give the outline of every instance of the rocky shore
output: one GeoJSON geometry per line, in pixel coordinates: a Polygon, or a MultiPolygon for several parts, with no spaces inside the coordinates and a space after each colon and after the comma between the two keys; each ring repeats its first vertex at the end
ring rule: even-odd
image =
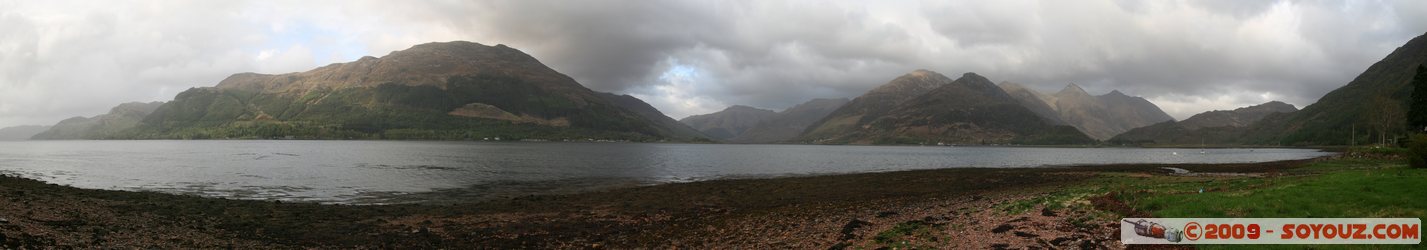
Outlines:
{"type": "Polygon", "coordinates": [[[694,248],[877,248],[881,247],[964,248],[1119,248],[1117,217],[1140,212],[1115,199],[1113,193],[1066,194],[1062,191],[1087,185],[1107,177],[1172,176],[1171,167],[1191,171],[1272,174],[1304,165],[1308,160],[1249,164],[1167,165],[1124,165],[1015,169],[949,169],[765,179],[721,180],[628,188],[571,195],[533,196],[466,204],[354,206],[219,199],[156,193],[78,189],[14,177],[0,177],[0,246],[7,248],[348,248],[694,248]]]}

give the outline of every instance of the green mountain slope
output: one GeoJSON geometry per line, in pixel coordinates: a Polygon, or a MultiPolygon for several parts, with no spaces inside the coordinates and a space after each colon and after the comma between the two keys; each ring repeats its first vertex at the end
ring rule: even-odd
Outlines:
{"type": "Polygon", "coordinates": [[[503,45],[491,46],[461,41],[423,44],[379,58],[365,57],[354,62],[333,64],[305,72],[275,75],[249,73],[235,74],[213,87],[188,89],[143,119],[139,125],[125,133],[124,138],[181,138],[186,139],[237,138],[374,139],[481,139],[490,138],[525,139],[615,139],[645,141],[662,140],[696,140],[702,136],[661,121],[648,110],[632,110],[639,105],[625,98],[592,91],[520,51],[503,45]]]}
{"type": "MultiPolygon", "coordinates": [[[[1314,103],[1297,112],[1270,116],[1250,127],[1240,143],[1266,145],[1347,145],[1353,136],[1353,128],[1358,128],[1357,136],[1361,143],[1375,140],[1363,134],[1377,132],[1373,127],[1379,126],[1381,119],[1373,118],[1394,113],[1405,114],[1412,89],[1410,82],[1417,66],[1427,62],[1427,34],[1414,38],[1371,66],[1345,86],[1330,92],[1314,103]]],[[[1400,119],[1386,119],[1391,122],[1387,127],[1390,136],[1405,131],[1405,115],[1400,119]]]]}
{"type": "Polygon", "coordinates": [[[614,104],[628,110],[633,111],[648,120],[656,124],[655,128],[660,129],[659,133],[669,135],[671,139],[683,141],[708,141],[708,138],[697,130],[669,117],[661,112],[651,105],[635,97],[628,95],[619,95],[600,92],[599,95],[614,104]]]}
{"type": "MultiPolygon", "coordinates": [[[[804,135],[805,139],[820,143],[885,144],[949,143],[954,144],[1069,144],[1090,143],[1094,141],[1073,127],[1053,125],[1053,121],[1041,117],[1026,107],[989,80],[973,73],[968,73],[953,81],[937,72],[919,71],[898,78],[887,85],[904,85],[911,83],[936,87],[928,91],[909,91],[914,97],[898,102],[890,107],[874,106],[861,107],[862,110],[872,110],[855,119],[830,117],[804,135]],[[849,125],[836,124],[829,129],[829,122],[855,122],[849,125]],[[841,128],[842,133],[827,133],[841,128]]],[[[847,111],[852,104],[848,104],[837,112],[847,111]]]]}
{"type": "Polygon", "coordinates": [[[812,125],[798,138],[803,141],[820,141],[843,136],[862,130],[860,126],[882,116],[903,102],[915,98],[920,95],[953,81],[937,72],[920,69],[898,77],[889,82],[871,90],[847,103],[812,125]]]}

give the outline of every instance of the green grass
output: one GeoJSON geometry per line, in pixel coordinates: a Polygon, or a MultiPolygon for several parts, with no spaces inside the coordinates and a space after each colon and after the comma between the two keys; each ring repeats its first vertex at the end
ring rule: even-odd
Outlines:
{"type": "Polygon", "coordinates": [[[996,205],[996,208],[1008,214],[1017,214],[1024,213],[1039,206],[1043,206],[1049,209],[1056,210],[1084,203],[1089,197],[1103,193],[1105,189],[1100,187],[1082,187],[1062,190],[1034,197],[996,205]]]}
{"type": "MultiPolygon", "coordinates": [[[[1338,159],[1314,163],[1286,171],[1284,176],[1264,177],[1164,177],[1132,178],[1110,175],[1097,180],[1101,185],[1087,187],[1092,189],[1105,188],[1119,192],[1118,198],[1138,210],[1150,212],[1154,217],[1173,218],[1197,217],[1202,218],[1235,217],[1254,218],[1427,218],[1427,169],[1413,169],[1398,161],[1355,159],[1338,159]]],[[[1307,247],[1320,249],[1357,248],[1422,248],[1422,245],[1353,245],[1303,246],[1287,245],[1207,246],[1202,248],[1299,249],[1307,247]]]]}
{"type": "Polygon", "coordinates": [[[1254,178],[1161,184],[1149,184],[1140,187],[1164,192],[1128,193],[1123,198],[1138,209],[1146,210],[1159,217],[1286,217],[1299,218],[1378,217],[1395,217],[1418,218],[1427,216],[1427,183],[1427,169],[1407,169],[1403,164],[1377,161],[1348,160],[1319,163],[1305,167],[1302,171],[1317,171],[1340,170],[1301,176],[1254,178]],[[1204,193],[1197,192],[1201,187],[1206,189],[1204,193]]]}
{"type": "Polygon", "coordinates": [[[942,227],[937,225],[932,225],[919,221],[908,221],[897,224],[891,229],[878,233],[874,238],[875,242],[879,244],[892,249],[932,249],[940,239],[936,236],[938,232],[942,231],[942,227]]]}

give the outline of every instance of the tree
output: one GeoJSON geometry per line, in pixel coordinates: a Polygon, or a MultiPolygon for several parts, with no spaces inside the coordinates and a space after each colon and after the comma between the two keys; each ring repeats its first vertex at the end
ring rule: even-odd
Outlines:
{"type": "Polygon", "coordinates": [[[1379,144],[1385,145],[1388,144],[1388,136],[1393,135],[1401,131],[1393,129],[1400,129],[1401,123],[1404,119],[1404,113],[1400,105],[1389,98],[1379,96],[1372,99],[1370,107],[1374,107],[1375,112],[1369,114],[1369,121],[1373,127],[1379,134],[1379,144]]]}
{"type": "Polygon", "coordinates": [[[1410,166],[1414,168],[1427,168],[1427,134],[1423,134],[1419,133],[1411,136],[1408,145],[1409,152],[1408,157],[1410,166]]]}
{"type": "Polygon", "coordinates": [[[1411,83],[1413,90],[1410,101],[1407,120],[1409,129],[1418,134],[1409,136],[1409,164],[1415,168],[1427,168],[1427,132],[1427,99],[1427,66],[1419,65],[1415,75],[1411,83]]]}
{"type": "Polygon", "coordinates": [[[1427,132],[1427,65],[1419,65],[1410,85],[1413,87],[1408,114],[1408,128],[1414,132],[1420,133],[1427,132]]]}

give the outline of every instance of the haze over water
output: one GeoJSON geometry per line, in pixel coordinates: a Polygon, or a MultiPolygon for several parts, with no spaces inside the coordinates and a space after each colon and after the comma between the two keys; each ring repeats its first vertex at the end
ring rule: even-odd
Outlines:
{"type": "Polygon", "coordinates": [[[1198,149],[1105,148],[1029,148],[967,147],[762,145],[591,143],[506,143],[397,141],[26,141],[22,142],[0,142],[0,173],[12,174],[75,187],[123,190],[143,190],[228,198],[358,204],[372,204],[485,199],[547,193],[564,193],[619,187],[728,178],[748,178],[969,167],[999,168],[1128,163],[1245,163],[1312,158],[1331,154],[1309,149],[1206,149],[1202,155],[1198,149]]]}

